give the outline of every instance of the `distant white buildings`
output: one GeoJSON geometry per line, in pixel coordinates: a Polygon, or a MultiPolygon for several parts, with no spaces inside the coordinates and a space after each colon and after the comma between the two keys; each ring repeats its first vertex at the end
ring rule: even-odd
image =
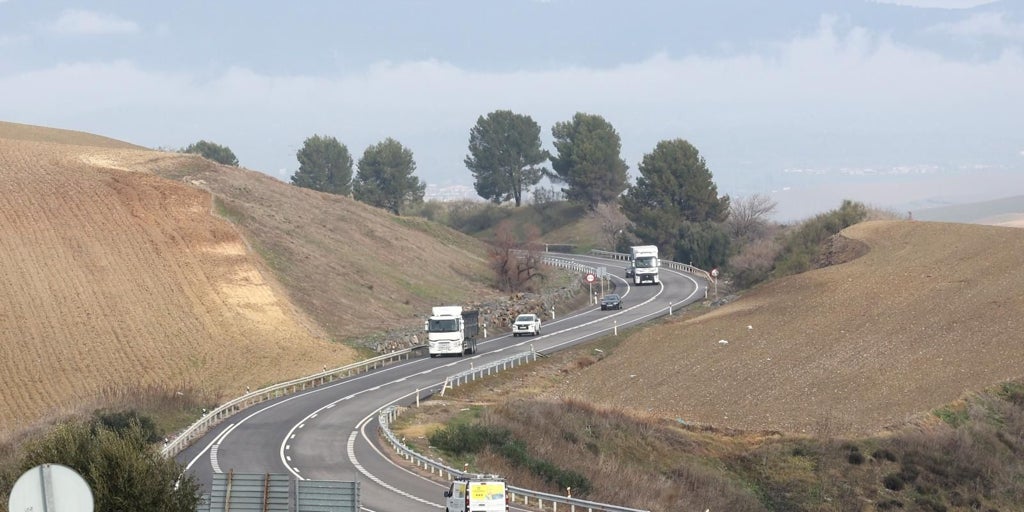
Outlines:
{"type": "Polygon", "coordinates": [[[475,200],[482,200],[476,192],[474,187],[466,185],[449,185],[427,184],[425,191],[424,200],[445,202],[452,201],[475,200]]]}

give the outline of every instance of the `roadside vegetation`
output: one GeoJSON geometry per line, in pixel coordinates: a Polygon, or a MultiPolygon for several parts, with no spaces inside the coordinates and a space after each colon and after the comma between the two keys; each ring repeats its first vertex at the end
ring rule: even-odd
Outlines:
{"type": "MultiPolygon", "coordinates": [[[[662,140],[637,166],[641,176],[631,187],[616,130],[599,115],[580,113],[552,127],[555,154],[540,147],[540,127],[528,116],[498,110],[480,118],[472,130],[466,166],[475,178],[478,194],[491,202],[425,203],[411,150],[390,138],[366,149],[355,173],[348,148],[332,136],[312,135],[295,155],[300,165],[289,186],[236,167],[239,161],[227,147],[202,140],[184,149],[230,167],[187,161],[148,171],[175,182],[188,182],[213,194],[213,211],[232,223],[210,247],[260,255],[259,272],[268,267],[300,315],[304,336],[368,348],[358,342],[381,337],[378,348],[405,341],[429,305],[523,295],[555,286],[569,291],[558,296],[573,305],[588,299],[547,274],[537,255],[546,250],[583,253],[591,249],[626,251],[630,244],[659,244],[664,258],[722,270],[722,287],[738,293],[772,279],[842,262],[849,251],[838,232],[878,214],[854,201],[792,226],[770,221],[775,205],[768,197],[732,198],[719,194],[710,169],[695,147],[683,139],[662,140]],[[537,188],[542,176],[565,188],[537,188]],[[396,326],[382,335],[382,323],[396,326]]],[[[939,409],[883,436],[841,439],[826,420],[813,435],[726,431],[594,406],[584,400],[537,399],[566,375],[598,363],[619,347],[614,340],[601,340],[531,366],[457,390],[446,401],[405,417],[398,426],[418,449],[476,470],[503,474],[517,485],[652,510],[780,511],[799,510],[1013,510],[1024,498],[1024,384],[1012,381],[939,409]]],[[[0,491],[7,493],[18,474],[42,461],[63,463],[81,472],[93,485],[99,509],[194,510],[195,484],[171,485],[180,469],[151,450],[164,436],[189,423],[221,397],[203,389],[140,385],[139,389],[102,391],[91,401],[53,412],[51,419],[0,443],[0,491]],[[128,481],[136,475],[150,475],[145,481],[128,481]]],[[[236,275],[227,266],[209,275],[236,275]]],[[[145,322],[141,315],[125,315],[130,322],[145,322]]],[[[195,363],[199,378],[210,369],[195,363]]],[[[323,358],[303,362],[318,369],[323,358]]],[[[154,208],[140,202],[138,212],[154,208]]]]}
{"type": "Polygon", "coordinates": [[[193,476],[182,473],[183,469],[174,459],[165,458],[152,447],[163,439],[163,432],[154,419],[133,409],[113,411],[98,411],[91,416],[68,416],[35,431],[22,433],[20,438],[0,444],[0,503],[8,503],[10,493],[18,478],[27,471],[42,464],[58,464],[69,467],[83,477],[91,490],[96,510],[146,510],[172,512],[195,512],[200,499],[200,486],[193,476]]]}
{"type": "Polygon", "coordinates": [[[1006,382],[923,415],[894,431],[858,438],[841,437],[826,419],[809,435],[724,430],[651,417],[641,417],[575,400],[535,399],[564,374],[593,364],[617,348],[615,341],[606,339],[460,388],[402,414],[393,427],[416,450],[459,469],[501,474],[519,486],[565,495],[569,486],[574,497],[656,511],[700,510],[757,511],[822,511],[881,510],[954,511],[959,510],[1012,511],[1024,498],[1024,381],[1006,382]]]}

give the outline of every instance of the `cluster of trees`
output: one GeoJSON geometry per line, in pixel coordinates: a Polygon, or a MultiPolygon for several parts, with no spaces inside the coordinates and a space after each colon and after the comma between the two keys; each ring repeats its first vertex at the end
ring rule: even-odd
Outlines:
{"type": "Polygon", "coordinates": [[[603,205],[617,203],[630,222],[629,228],[635,238],[660,246],[669,257],[704,267],[714,266],[724,261],[729,251],[729,238],[722,223],[728,218],[730,207],[729,196],[720,196],[705,161],[693,145],[682,139],[661,141],[640,163],[637,183],[630,187],[627,174],[628,167],[621,156],[621,138],[612,125],[601,116],[578,112],[570,120],[556,123],[551,129],[555,154],[542,149],[540,127],[531,117],[506,110],[497,110],[479,118],[470,132],[469,152],[464,162],[474,176],[476,192],[482,197],[497,203],[512,201],[519,207],[525,194],[546,176],[553,183],[565,185],[561,191],[568,200],[596,211],[603,205]],[[550,160],[551,169],[542,165],[550,160]]]}
{"type": "MultiPolygon", "coordinates": [[[[329,193],[354,197],[355,199],[397,214],[407,207],[422,202],[426,185],[413,175],[416,166],[412,151],[393,138],[389,138],[367,148],[356,165],[357,171],[353,177],[353,159],[347,147],[334,137],[315,135],[306,139],[296,155],[300,166],[290,179],[293,185],[329,193]]],[[[201,140],[182,149],[183,153],[197,154],[221,164],[237,166],[239,161],[229,147],[201,140]]]]}
{"type": "MultiPolygon", "coordinates": [[[[544,191],[537,186],[545,178],[560,186],[563,197],[594,212],[606,204],[619,208],[629,221],[627,229],[631,236],[618,238],[620,243],[628,245],[630,239],[658,245],[669,258],[707,268],[724,264],[730,250],[729,226],[724,225],[730,214],[730,197],[719,195],[711,173],[697,149],[684,139],[662,140],[638,164],[639,177],[631,187],[627,173],[628,167],[621,155],[621,137],[603,116],[578,112],[569,120],[555,123],[551,129],[554,153],[542,148],[540,125],[529,116],[506,110],[496,110],[480,117],[470,130],[468,153],[463,162],[474,177],[474,186],[479,196],[495,203],[513,202],[518,208],[530,192],[544,191]]],[[[353,176],[353,159],[347,147],[332,136],[315,135],[306,139],[296,155],[300,166],[291,178],[291,184],[333,194],[346,195],[397,214],[423,201],[425,184],[414,175],[416,165],[412,151],[390,137],[365,149],[353,176]]],[[[202,141],[186,149],[223,163],[238,164],[228,148],[202,141]]]]}
{"type": "Polygon", "coordinates": [[[367,148],[356,165],[357,170],[353,178],[353,160],[346,146],[333,137],[316,135],[306,139],[302,147],[297,153],[299,168],[290,179],[293,185],[340,195],[352,195],[355,199],[399,215],[405,207],[422,202],[426,185],[414,175],[416,166],[412,151],[393,138],[389,138],[367,148]]]}

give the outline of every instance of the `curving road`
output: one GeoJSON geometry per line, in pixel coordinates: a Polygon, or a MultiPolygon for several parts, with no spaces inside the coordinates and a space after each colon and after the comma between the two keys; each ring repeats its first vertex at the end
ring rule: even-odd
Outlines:
{"type": "Polygon", "coordinates": [[[412,359],[244,410],[220,424],[176,457],[208,490],[214,472],[259,473],[290,473],[299,479],[349,481],[359,481],[362,509],[369,512],[443,511],[443,485],[423,478],[385,458],[376,437],[376,411],[385,405],[414,403],[418,389],[421,397],[439,389],[447,376],[512,354],[532,350],[547,353],[611,334],[615,327],[627,327],[668,314],[670,307],[677,309],[705,297],[706,283],[698,277],[662,267],[662,285],[636,287],[623,279],[625,262],[578,255],[563,255],[587,265],[606,268],[623,297],[623,311],[602,311],[595,305],[554,320],[545,320],[540,337],[515,337],[505,334],[480,341],[478,354],[461,358],[412,359]]]}

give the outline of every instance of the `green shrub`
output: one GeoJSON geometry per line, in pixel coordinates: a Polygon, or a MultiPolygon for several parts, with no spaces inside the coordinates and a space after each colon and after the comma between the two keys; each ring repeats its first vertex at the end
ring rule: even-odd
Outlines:
{"type": "Polygon", "coordinates": [[[97,411],[94,416],[97,423],[97,428],[106,428],[120,435],[125,435],[137,424],[148,443],[157,443],[162,439],[163,433],[159,431],[153,419],[134,410],[125,410],[123,411],[97,411]]]}
{"type": "Polygon", "coordinates": [[[114,431],[96,422],[70,422],[59,424],[44,436],[29,443],[20,462],[20,470],[23,472],[45,463],[65,465],[82,475],[91,489],[96,510],[147,510],[171,512],[194,512],[200,500],[199,485],[192,475],[182,474],[182,467],[172,459],[163,457],[154,452],[147,439],[148,434],[142,429],[137,421],[129,420],[128,425],[119,431],[114,431]]]}
{"type": "Polygon", "coordinates": [[[775,261],[773,276],[778,277],[800,273],[811,269],[815,260],[819,255],[821,246],[825,241],[845,228],[863,221],[867,216],[867,209],[862,203],[844,200],[839,209],[820,214],[804,222],[783,236],[781,251],[775,261]]]}
{"type": "Polygon", "coordinates": [[[584,495],[592,489],[592,485],[586,477],[574,471],[563,469],[548,461],[530,456],[524,442],[513,438],[508,430],[500,428],[474,424],[452,424],[428,434],[428,439],[433,446],[455,455],[461,455],[477,453],[490,448],[505,458],[513,465],[525,468],[548,483],[556,485],[561,488],[571,487],[575,492],[584,495]]]}
{"type": "Polygon", "coordinates": [[[864,462],[865,458],[859,451],[851,451],[848,456],[848,461],[850,464],[859,465],[864,462]]]}
{"type": "Polygon", "coordinates": [[[890,473],[885,476],[882,481],[884,486],[888,489],[894,491],[899,491],[903,489],[905,485],[905,482],[902,477],[900,473],[890,473]]]}

